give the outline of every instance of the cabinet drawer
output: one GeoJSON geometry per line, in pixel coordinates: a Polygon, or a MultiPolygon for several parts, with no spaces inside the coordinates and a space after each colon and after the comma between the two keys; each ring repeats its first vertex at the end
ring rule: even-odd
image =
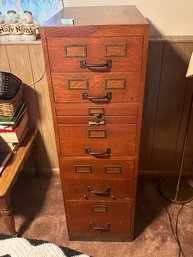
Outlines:
{"type": "Polygon", "coordinates": [[[131,236],[131,230],[132,208],[132,201],[117,201],[112,202],[108,201],[103,202],[95,201],[66,201],[66,212],[68,219],[69,237],[73,240],[114,240],[119,241],[128,240],[131,236]]]}
{"type": "Polygon", "coordinates": [[[93,37],[66,38],[50,39],[52,38],[47,39],[50,64],[51,72],[92,72],[94,69],[81,68],[80,62],[85,60],[87,64],[105,64],[108,59],[112,61],[112,68],[97,68],[97,70],[109,72],[110,71],[122,72],[125,71],[141,71],[141,66],[143,37],[138,37],[132,36],[130,37],[104,37],[106,38],[99,37],[91,38],[93,37]]]}
{"type": "Polygon", "coordinates": [[[136,124],[137,122],[137,114],[135,113],[129,115],[129,110],[124,110],[126,115],[106,115],[106,108],[90,108],[86,109],[86,107],[83,114],[82,111],[84,111],[79,108],[73,110],[69,109],[64,108],[66,107],[62,108],[59,111],[57,107],[57,112],[58,112],[62,115],[57,115],[56,117],[58,125],[59,124],[87,124],[92,129],[93,126],[98,127],[98,128],[102,126],[103,127],[108,124],[136,124]],[[64,115],[69,111],[68,116],[64,115]]]}
{"type": "Polygon", "coordinates": [[[100,106],[97,104],[88,104],[88,103],[84,105],[82,104],[75,104],[71,105],[70,103],[65,105],[59,104],[55,105],[56,113],[56,115],[61,116],[75,116],[79,115],[83,116],[87,115],[92,116],[96,114],[100,114],[104,116],[137,116],[138,112],[138,104],[126,104],[122,105],[118,104],[104,105],[101,104],[100,106]]]}
{"type": "Polygon", "coordinates": [[[118,156],[126,156],[135,155],[136,151],[136,124],[125,124],[124,126],[120,124],[115,125],[106,125],[102,127],[93,126],[92,130],[89,125],[79,125],[78,127],[75,125],[58,125],[58,131],[60,142],[60,151],[61,155],[66,156],[91,156],[105,158],[103,157],[118,156]]]}
{"type": "Polygon", "coordinates": [[[52,74],[52,78],[54,95],[55,102],[60,102],[83,103],[92,102],[107,103],[109,102],[114,103],[139,102],[140,72],[128,72],[120,73],[116,72],[104,73],[106,72],[98,73],[91,73],[85,72],[83,73],[62,73],[52,74]],[[110,99],[101,99],[89,100],[89,98],[85,98],[85,93],[90,97],[102,97],[106,96],[108,92],[112,93],[110,99]]]}
{"type": "Polygon", "coordinates": [[[104,180],[89,179],[85,180],[81,179],[68,180],[63,178],[62,174],[61,173],[62,183],[63,181],[64,194],[66,199],[93,200],[110,200],[114,201],[119,200],[127,200],[131,197],[133,197],[133,180],[125,180],[121,179],[115,180],[110,180],[102,179],[104,180]]]}
{"type": "Polygon", "coordinates": [[[110,124],[136,124],[137,122],[137,117],[135,116],[114,116],[106,116],[99,118],[87,116],[58,116],[56,117],[58,125],[59,124],[86,124],[90,125],[90,128],[95,125],[95,127],[97,123],[98,128],[103,125],[110,124]]]}
{"type": "Polygon", "coordinates": [[[83,158],[78,158],[71,160],[72,159],[67,159],[61,158],[60,161],[60,166],[61,176],[65,179],[88,179],[95,178],[116,179],[114,180],[121,179],[127,179],[131,181],[133,180],[134,171],[135,167],[135,160],[126,158],[124,159],[115,159],[107,160],[97,159],[97,161],[92,159],[87,158],[81,159],[83,158]]]}

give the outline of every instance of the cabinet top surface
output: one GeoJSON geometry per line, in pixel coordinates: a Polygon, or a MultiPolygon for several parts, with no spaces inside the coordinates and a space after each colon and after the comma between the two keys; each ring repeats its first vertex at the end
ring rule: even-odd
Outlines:
{"type": "Polygon", "coordinates": [[[122,24],[123,25],[125,24],[130,25],[139,24],[143,25],[148,24],[147,20],[144,17],[140,12],[135,6],[129,5],[131,6],[104,6],[82,7],[66,7],[61,11],[54,16],[43,25],[42,27],[53,26],[68,26],[70,25],[65,25],[61,23],[61,19],[74,19],[74,26],[97,25],[118,25],[122,24]]]}

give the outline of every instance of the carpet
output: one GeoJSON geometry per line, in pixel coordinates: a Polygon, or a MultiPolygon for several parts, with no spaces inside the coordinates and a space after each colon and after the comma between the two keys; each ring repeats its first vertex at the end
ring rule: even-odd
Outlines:
{"type": "Polygon", "coordinates": [[[28,239],[17,237],[19,238],[12,237],[8,235],[2,234],[0,232],[0,257],[91,257],[87,255],[66,247],[58,246],[56,244],[50,243],[46,241],[33,239],[28,239]]]}

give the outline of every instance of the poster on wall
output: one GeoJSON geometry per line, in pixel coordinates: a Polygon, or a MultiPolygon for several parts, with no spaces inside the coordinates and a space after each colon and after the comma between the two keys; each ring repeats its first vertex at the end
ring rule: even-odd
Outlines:
{"type": "Polygon", "coordinates": [[[8,9],[9,10],[15,10],[22,19],[23,12],[26,10],[32,12],[34,18],[40,25],[44,23],[47,20],[58,12],[63,8],[63,4],[61,0],[1,0],[0,3],[0,10],[2,13],[5,19],[6,19],[8,9]]]}

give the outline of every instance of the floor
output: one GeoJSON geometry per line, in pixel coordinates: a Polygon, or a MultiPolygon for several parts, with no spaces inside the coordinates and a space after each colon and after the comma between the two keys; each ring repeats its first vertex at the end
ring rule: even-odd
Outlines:
{"type": "MultiPolygon", "coordinates": [[[[168,203],[159,192],[160,183],[164,178],[140,177],[138,187],[135,227],[135,238],[133,242],[120,243],[116,242],[87,242],[69,241],[67,235],[66,226],[61,189],[60,180],[58,175],[36,175],[32,174],[27,176],[23,174],[19,178],[12,193],[12,205],[16,220],[16,228],[20,236],[28,238],[47,240],[56,244],[69,247],[88,254],[94,257],[156,257],[178,257],[179,248],[172,233],[167,212],[165,207],[168,203]]],[[[184,257],[193,257],[193,249],[192,245],[193,239],[193,202],[189,202],[188,206],[184,206],[180,214],[179,219],[178,232],[182,247],[184,251],[184,257]]],[[[173,224],[176,218],[177,213],[181,206],[169,203],[168,209],[172,217],[173,224]]],[[[0,218],[0,232],[7,233],[1,217],[0,218]]]]}

